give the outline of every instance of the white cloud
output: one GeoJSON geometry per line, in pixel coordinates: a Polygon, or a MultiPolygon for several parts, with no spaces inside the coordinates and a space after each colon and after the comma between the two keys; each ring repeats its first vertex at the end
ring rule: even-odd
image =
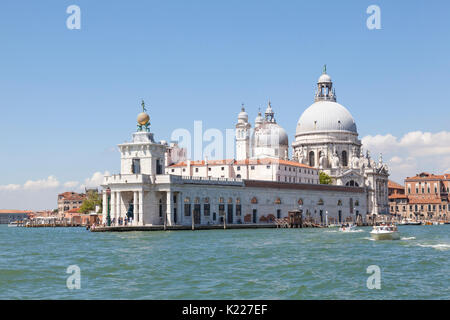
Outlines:
{"type": "Polygon", "coordinates": [[[103,181],[103,176],[111,174],[106,170],[104,173],[96,172],[90,177],[84,179],[84,184],[77,181],[67,181],[61,184],[56,177],[52,175],[45,179],[35,180],[29,180],[22,184],[16,184],[0,185],[0,200],[1,208],[7,208],[36,210],[47,209],[53,209],[57,207],[57,195],[65,191],[77,190],[84,193],[85,187],[94,188],[98,188],[103,181]]]}
{"type": "Polygon", "coordinates": [[[450,132],[446,131],[435,133],[415,131],[407,133],[401,137],[396,137],[391,134],[371,136],[367,136],[362,139],[363,147],[369,150],[374,157],[379,153],[382,153],[385,159],[389,159],[388,164],[391,170],[391,178],[399,182],[403,182],[403,179],[408,176],[413,176],[421,172],[426,171],[438,174],[450,169],[450,132]]]}
{"type": "Polygon", "coordinates": [[[67,181],[69,182],[65,182],[63,186],[66,188],[74,188],[78,186],[79,184],[79,182],[77,181],[67,181]]]}
{"type": "Polygon", "coordinates": [[[0,190],[10,191],[17,190],[21,188],[21,185],[15,184],[10,184],[6,185],[0,185],[0,190]]]}
{"type": "Polygon", "coordinates": [[[36,190],[50,188],[55,188],[59,186],[60,184],[58,180],[53,176],[49,176],[47,179],[37,180],[36,181],[30,180],[26,181],[22,188],[25,190],[36,190]]]}
{"type": "Polygon", "coordinates": [[[107,171],[103,172],[105,173],[100,172],[96,172],[89,178],[85,179],[84,183],[82,184],[81,184],[79,188],[83,190],[86,188],[96,188],[100,186],[103,181],[105,175],[109,175],[111,174],[107,171]]]}

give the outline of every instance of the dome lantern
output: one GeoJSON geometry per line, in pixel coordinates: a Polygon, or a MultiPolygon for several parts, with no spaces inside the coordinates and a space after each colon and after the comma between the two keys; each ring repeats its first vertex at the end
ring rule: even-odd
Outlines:
{"type": "Polygon", "coordinates": [[[332,88],[333,84],[331,78],[326,72],[326,65],[324,65],[323,72],[321,76],[319,78],[317,84],[318,87],[315,96],[315,101],[332,101],[336,102],[336,97],[334,89],[332,88]]]}

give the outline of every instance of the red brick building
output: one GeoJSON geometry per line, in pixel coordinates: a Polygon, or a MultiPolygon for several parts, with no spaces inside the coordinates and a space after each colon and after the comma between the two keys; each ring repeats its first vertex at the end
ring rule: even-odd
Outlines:
{"type": "Polygon", "coordinates": [[[67,212],[70,210],[74,209],[78,209],[86,198],[86,194],[81,194],[74,192],[65,192],[58,195],[58,216],[63,217],[65,212],[67,212]]]}
{"type": "Polygon", "coordinates": [[[450,184],[450,174],[436,175],[424,172],[412,177],[407,177],[404,182],[404,187],[390,181],[389,190],[389,194],[390,214],[414,220],[428,219],[431,220],[449,220],[450,216],[450,198],[449,194],[450,184]]]}

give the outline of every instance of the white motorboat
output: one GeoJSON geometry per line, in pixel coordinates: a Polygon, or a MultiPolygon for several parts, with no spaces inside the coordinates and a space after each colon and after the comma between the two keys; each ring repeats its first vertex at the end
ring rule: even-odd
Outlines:
{"type": "Polygon", "coordinates": [[[373,230],[370,232],[371,236],[374,240],[398,240],[400,239],[400,235],[396,226],[394,225],[383,224],[379,226],[374,226],[373,230]]]}
{"type": "Polygon", "coordinates": [[[10,222],[8,225],[8,227],[17,227],[18,226],[18,222],[16,221],[12,221],[14,222],[10,222]]]}
{"type": "Polygon", "coordinates": [[[339,231],[344,232],[352,232],[356,230],[356,225],[352,224],[343,224],[339,229],[339,231]]]}

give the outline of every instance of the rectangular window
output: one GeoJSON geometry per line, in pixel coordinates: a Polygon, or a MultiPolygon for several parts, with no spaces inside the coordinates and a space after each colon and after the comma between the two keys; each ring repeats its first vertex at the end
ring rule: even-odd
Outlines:
{"type": "Polygon", "coordinates": [[[225,214],[225,208],[224,204],[220,204],[219,207],[219,216],[224,216],[225,214]]]}
{"type": "Polygon", "coordinates": [[[156,174],[163,174],[162,169],[162,164],[160,159],[157,159],[156,162],[156,174]]]}
{"type": "Polygon", "coordinates": [[[237,166],[237,171],[240,171],[240,166],[237,166]]]}
{"type": "Polygon", "coordinates": [[[236,216],[241,216],[241,206],[240,204],[236,204],[236,216]]]}
{"type": "Polygon", "coordinates": [[[255,166],[251,166],[251,170],[254,170],[255,168],[255,166]]]}
{"type": "Polygon", "coordinates": [[[199,172],[199,168],[195,168],[195,172],[199,172]]]}
{"type": "Polygon", "coordinates": [[[210,216],[210,204],[208,203],[209,204],[204,204],[204,216],[210,216]]]}
{"type": "Polygon", "coordinates": [[[280,219],[281,217],[281,210],[279,209],[277,209],[277,218],[280,219]]]}
{"type": "Polygon", "coordinates": [[[140,164],[140,159],[132,159],[132,173],[135,174],[139,174],[141,173],[140,164]]]}
{"type": "Polygon", "coordinates": [[[186,216],[190,216],[191,214],[191,204],[187,203],[185,203],[184,206],[184,215],[186,216]]]}

